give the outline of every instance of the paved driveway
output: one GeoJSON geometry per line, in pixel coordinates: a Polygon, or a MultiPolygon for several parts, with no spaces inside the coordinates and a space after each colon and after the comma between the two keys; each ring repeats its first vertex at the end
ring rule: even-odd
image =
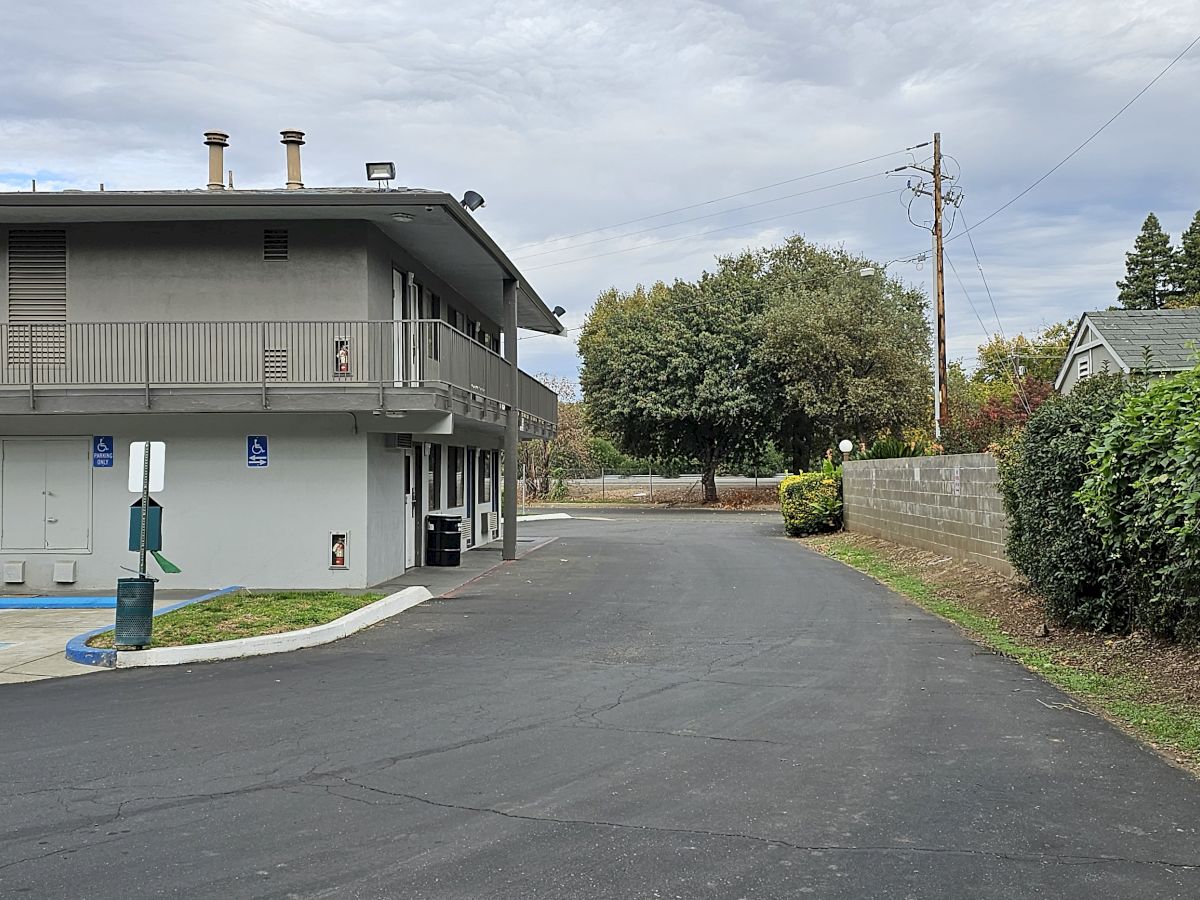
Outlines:
{"type": "Polygon", "coordinates": [[[562,897],[1073,898],[1189,898],[1200,896],[1200,786],[1098,719],[1049,705],[1064,698],[1018,666],[987,653],[866,578],[780,539],[774,515],[609,511],[610,521],[537,522],[560,540],[420,608],[337,644],[289,655],[163,671],[117,671],[107,677],[14,685],[0,692],[0,771],[8,784],[0,811],[0,895],[7,897],[562,897]]]}

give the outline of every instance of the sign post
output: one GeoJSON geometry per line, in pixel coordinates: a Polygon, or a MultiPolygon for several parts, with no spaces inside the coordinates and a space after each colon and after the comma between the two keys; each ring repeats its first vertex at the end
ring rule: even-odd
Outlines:
{"type": "Polygon", "coordinates": [[[151,442],[146,441],[144,445],[142,491],[141,502],[141,516],[139,562],[139,578],[146,578],[147,533],[150,485],[151,455],[151,442]]]}

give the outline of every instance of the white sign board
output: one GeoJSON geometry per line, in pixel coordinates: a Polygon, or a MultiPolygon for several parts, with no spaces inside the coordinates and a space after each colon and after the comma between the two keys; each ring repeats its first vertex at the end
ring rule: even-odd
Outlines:
{"type": "MultiPolygon", "coordinates": [[[[145,442],[130,442],[128,487],[131,493],[141,494],[143,490],[145,442]]],[[[150,482],[149,491],[154,492],[161,491],[164,485],[165,467],[165,442],[153,441],[150,445],[150,482]]]]}

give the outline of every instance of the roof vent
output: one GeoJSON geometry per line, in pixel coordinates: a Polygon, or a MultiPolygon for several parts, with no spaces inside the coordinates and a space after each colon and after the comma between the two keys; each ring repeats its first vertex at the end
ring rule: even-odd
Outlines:
{"type": "Polygon", "coordinates": [[[228,146],[228,134],[217,131],[205,132],[205,143],[209,148],[209,177],[207,188],[212,191],[220,191],[224,189],[223,177],[224,169],[223,154],[224,148],[228,146]]]}
{"type": "Polygon", "coordinates": [[[296,130],[285,130],[280,132],[282,138],[280,142],[286,146],[286,156],[287,178],[286,186],[289,190],[300,189],[304,187],[301,177],[301,169],[300,148],[304,143],[304,132],[296,130]]]}

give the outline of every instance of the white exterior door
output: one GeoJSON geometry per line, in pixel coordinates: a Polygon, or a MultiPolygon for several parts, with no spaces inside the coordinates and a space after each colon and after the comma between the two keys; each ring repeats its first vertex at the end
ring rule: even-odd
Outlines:
{"type": "Polygon", "coordinates": [[[404,530],[403,537],[405,552],[405,569],[414,567],[416,563],[416,543],[420,536],[416,518],[416,505],[414,501],[414,493],[417,475],[415,468],[414,452],[406,449],[403,453],[404,479],[404,530]]]}
{"type": "Polygon", "coordinates": [[[420,299],[420,287],[416,284],[414,274],[393,270],[393,305],[394,335],[394,381],[396,386],[419,386],[422,376],[420,330],[417,320],[421,318],[420,299]]]}
{"type": "Polygon", "coordinates": [[[5,440],[2,447],[2,469],[3,513],[0,523],[0,548],[7,550],[88,550],[90,543],[91,504],[89,442],[82,440],[5,440]]]}

